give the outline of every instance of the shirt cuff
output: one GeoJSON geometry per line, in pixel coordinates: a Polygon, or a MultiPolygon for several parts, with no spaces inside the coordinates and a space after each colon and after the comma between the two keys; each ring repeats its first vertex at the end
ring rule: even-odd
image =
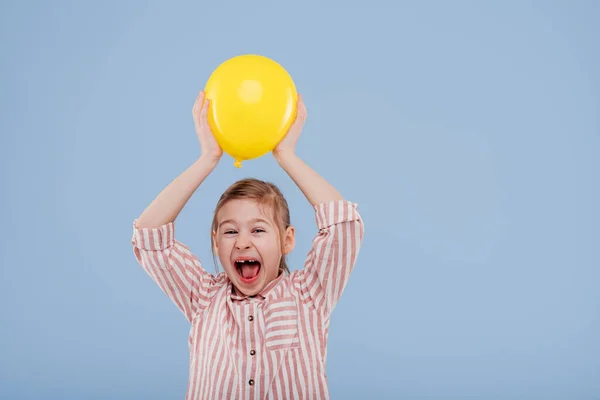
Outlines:
{"type": "Polygon", "coordinates": [[[327,202],[321,203],[315,206],[316,218],[317,225],[319,229],[323,229],[339,223],[352,221],[360,219],[360,216],[357,209],[357,204],[346,200],[335,200],[327,202]]]}
{"type": "Polygon", "coordinates": [[[174,222],[170,222],[161,226],[153,228],[137,228],[137,219],[135,219],[133,223],[133,228],[132,245],[138,249],[152,251],[163,250],[173,246],[175,240],[174,237],[174,222]]]}

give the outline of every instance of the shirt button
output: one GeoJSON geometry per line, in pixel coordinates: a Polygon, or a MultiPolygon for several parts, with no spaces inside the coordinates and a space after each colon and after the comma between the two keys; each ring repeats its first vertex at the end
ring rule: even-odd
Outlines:
{"type": "Polygon", "coordinates": [[[253,321],[253,317],[251,314],[248,318],[249,321],[253,321]]]}
{"type": "Polygon", "coordinates": [[[251,356],[255,355],[255,350],[251,350],[250,353],[251,356]]]}
{"type": "Polygon", "coordinates": [[[252,386],[254,385],[254,380],[250,379],[249,381],[249,385],[252,386]]]}

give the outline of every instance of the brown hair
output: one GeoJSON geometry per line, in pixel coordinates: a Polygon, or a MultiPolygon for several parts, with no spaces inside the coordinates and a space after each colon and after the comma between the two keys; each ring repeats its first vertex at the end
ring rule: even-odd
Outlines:
{"type": "MultiPolygon", "coordinates": [[[[243,199],[248,199],[256,201],[261,206],[268,206],[272,212],[272,216],[279,230],[281,245],[283,248],[283,240],[285,231],[291,224],[289,208],[286,200],[277,186],[271,183],[253,178],[245,178],[234,183],[222,194],[215,208],[212,224],[212,232],[216,233],[218,226],[217,215],[220,209],[230,200],[243,199]]],[[[282,255],[279,267],[288,273],[290,272],[286,262],[286,256],[282,255]]],[[[215,267],[219,268],[214,250],[214,241],[212,233],[211,235],[211,246],[215,267]]]]}

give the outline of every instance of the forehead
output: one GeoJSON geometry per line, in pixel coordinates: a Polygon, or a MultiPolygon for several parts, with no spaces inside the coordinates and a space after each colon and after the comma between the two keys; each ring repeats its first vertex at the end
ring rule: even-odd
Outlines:
{"type": "Polygon", "coordinates": [[[226,220],[233,220],[240,223],[258,218],[265,219],[269,222],[273,222],[271,207],[267,204],[261,204],[254,200],[248,199],[234,199],[226,202],[219,211],[217,215],[217,222],[218,224],[226,220]]]}

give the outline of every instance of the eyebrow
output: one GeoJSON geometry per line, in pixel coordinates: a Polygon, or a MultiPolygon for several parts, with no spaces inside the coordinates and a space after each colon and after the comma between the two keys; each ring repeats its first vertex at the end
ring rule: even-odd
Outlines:
{"type": "MultiPolygon", "coordinates": [[[[266,225],[271,226],[271,225],[267,220],[260,218],[255,218],[250,221],[250,222],[254,223],[259,222],[265,223],[266,225]]],[[[221,222],[218,227],[221,228],[222,225],[229,223],[235,224],[235,221],[232,219],[228,219],[221,222]]]]}

